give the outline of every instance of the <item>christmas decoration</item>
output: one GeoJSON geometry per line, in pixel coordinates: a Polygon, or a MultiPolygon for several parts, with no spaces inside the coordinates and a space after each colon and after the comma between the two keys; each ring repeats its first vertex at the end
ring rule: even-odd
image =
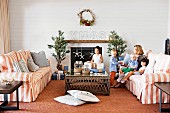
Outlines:
{"type": "Polygon", "coordinates": [[[52,53],[52,56],[55,57],[55,58],[57,62],[57,69],[59,69],[60,70],[62,66],[61,65],[61,61],[63,61],[66,57],[66,53],[69,53],[71,51],[67,50],[66,49],[67,45],[68,45],[66,41],[64,40],[63,33],[65,33],[59,30],[58,32],[58,36],[54,37],[52,37],[53,42],[54,40],[54,45],[48,45],[49,50],[50,49],[54,49],[55,51],[55,53],[52,53]]]}
{"type": "Polygon", "coordinates": [[[95,54],[93,52],[89,52],[91,58],[93,55],[95,54]]]}
{"type": "Polygon", "coordinates": [[[95,21],[95,16],[90,9],[85,9],[79,13],[78,14],[79,18],[80,16],[80,25],[90,26],[94,25],[95,21]],[[92,18],[92,20],[88,20],[83,18],[83,13],[85,12],[89,12],[91,14],[92,18]]]}
{"type": "Polygon", "coordinates": [[[126,46],[126,41],[123,40],[122,37],[121,37],[116,33],[118,32],[113,31],[109,32],[111,33],[109,36],[109,40],[108,49],[107,47],[108,51],[107,54],[108,52],[110,57],[111,55],[111,53],[110,53],[112,49],[118,50],[117,51],[117,56],[121,56],[123,52],[124,53],[125,52],[127,45],[126,46]]]}

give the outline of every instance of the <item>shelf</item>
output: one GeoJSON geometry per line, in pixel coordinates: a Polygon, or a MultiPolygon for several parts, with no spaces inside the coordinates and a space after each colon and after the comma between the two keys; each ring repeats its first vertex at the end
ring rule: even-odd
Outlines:
{"type": "Polygon", "coordinates": [[[110,41],[108,40],[64,40],[68,43],[108,43],[110,41]]]}

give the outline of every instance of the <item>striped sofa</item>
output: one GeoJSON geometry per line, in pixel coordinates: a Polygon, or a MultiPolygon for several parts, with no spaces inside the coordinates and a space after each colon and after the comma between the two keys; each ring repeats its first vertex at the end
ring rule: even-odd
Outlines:
{"type": "MultiPolygon", "coordinates": [[[[40,92],[42,92],[51,79],[52,74],[51,67],[45,67],[41,68],[35,72],[28,72],[30,73],[22,72],[14,72],[13,63],[13,62],[18,61],[21,59],[23,59],[27,65],[27,60],[30,56],[31,57],[30,51],[25,51],[21,50],[19,51],[13,51],[7,54],[4,54],[0,56],[0,63],[2,66],[1,72],[0,74],[0,78],[6,78],[4,77],[10,78],[14,78],[14,80],[19,81],[23,81],[23,85],[19,88],[19,101],[26,102],[30,102],[35,101],[38,96],[40,92]]],[[[16,101],[16,92],[12,92],[14,93],[8,95],[8,99],[11,101],[16,101]]],[[[3,101],[3,96],[1,93],[0,97],[0,101],[3,101]]]]}
{"type": "MultiPolygon", "coordinates": [[[[148,58],[149,58],[149,62],[148,66],[147,66],[144,74],[142,75],[135,75],[131,76],[129,80],[127,81],[125,85],[126,85],[127,89],[131,91],[142,103],[143,104],[152,104],[159,103],[159,99],[160,93],[159,95],[160,90],[156,87],[154,85],[155,82],[170,82],[170,56],[168,55],[163,54],[159,54],[149,53],[148,58]]],[[[170,101],[170,97],[165,93],[162,94],[163,103],[169,103],[170,101]]]]}

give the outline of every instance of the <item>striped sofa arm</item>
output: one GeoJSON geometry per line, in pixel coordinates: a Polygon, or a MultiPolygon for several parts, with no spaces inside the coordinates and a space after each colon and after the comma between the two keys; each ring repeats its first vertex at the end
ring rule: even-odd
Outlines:
{"type": "MultiPolygon", "coordinates": [[[[159,95],[160,97],[159,92],[160,90],[156,87],[154,85],[155,82],[170,82],[170,73],[149,73],[147,74],[143,74],[142,77],[141,81],[142,87],[140,99],[143,105],[144,104],[152,104],[159,103],[159,95]]],[[[169,96],[167,94],[163,93],[162,96],[163,100],[161,101],[164,103],[168,103],[170,100],[169,96]]]]}
{"type": "Polygon", "coordinates": [[[0,73],[0,78],[4,79],[5,78],[12,78],[16,81],[26,81],[24,82],[28,81],[29,83],[33,82],[33,73],[19,72],[4,72],[0,73]]]}
{"type": "Polygon", "coordinates": [[[146,73],[148,74],[143,74],[142,77],[142,82],[150,84],[154,84],[156,82],[170,82],[170,73],[146,73]]]}

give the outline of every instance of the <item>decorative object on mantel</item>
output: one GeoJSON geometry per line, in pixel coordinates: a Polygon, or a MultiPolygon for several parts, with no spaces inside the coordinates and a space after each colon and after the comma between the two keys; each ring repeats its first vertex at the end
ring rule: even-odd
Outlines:
{"type": "Polygon", "coordinates": [[[122,37],[117,34],[117,32],[113,31],[109,32],[111,33],[109,36],[109,40],[108,49],[107,47],[108,51],[107,54],[108,52],[110,57],[112,55],[110,53],[113,48],[117,50],[117,56],[120,57],[126,50],[127,44],[126,46],[126,41],[123,40],[122,37]]]}
{"type": "Polygon", "coordinates": [[[79,18],[80,16],[80,25],[91,26],[93,26],[95,22],[95,17],[94,13],[91,13],[93,12],[89,9],[85,9],[83,10],[79,13],[78,14],[79,18]],[[89,12],[91,14],[92,18],[92,20],[84,19],[83,16],[84,11],[85,12],[89,12]]]}
{"type": "Polygon", "coordinates": [[[54,45],[48,45],[49,50],[50,49],[54,49],[55,51],[55,53],[52,53],[52,56],[55,57],[55,58],[57,62],[57,69],[61,70],[62,67],[61,62],[62,61],[66,58],[66,53],[69,53],[70,51],[66,49],[67,45],[68,45],[66,41],[64,40],[63,33],[65,33],[59,30],[58,33],[59,36],[53,37],[52,38],[53,42],[54,40],[54,45]]]}
{"type": "Polygon", "coordinates": [[[108,40],[64,40],[68,43],[108,43],[110,41],[108,40]]]}

